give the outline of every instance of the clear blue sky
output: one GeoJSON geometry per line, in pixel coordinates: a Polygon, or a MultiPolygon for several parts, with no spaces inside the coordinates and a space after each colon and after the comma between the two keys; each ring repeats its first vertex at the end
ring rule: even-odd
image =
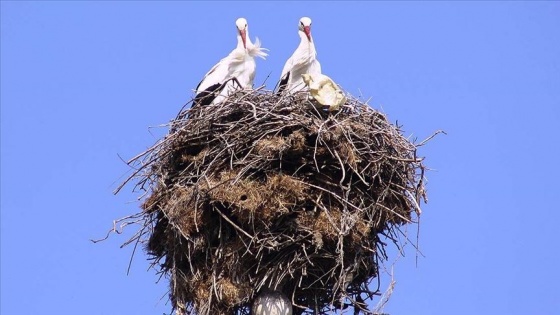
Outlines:
{"type": "Polygon", "coordinates": [[[168,311],[166,281],[159,282],[140,252],[134,258],[130,275],[126,274],[132,247],[118,249],[127,237],[114,235],[104,243],[92,244],[88,239],[102,237],[114,219],[138,211],[137,197],[128,190],[115,197],[111,192],[129,171],[117,155],[128,159],[154,143],[166,128],[147,128],[168,122],[192,95],[192,90],[207,70],[235,46],[235,19],[242,16],[248,18],[251,38],[258,36],[271,53],[267,61],[257,61],[257,85],[270,75],[267,86],[274,87],[283,65],[298,44],[297,23],[301,15],[313,18],[313,32],[323,70],[352,94],[372,98],[370,104],[404,126],[405,135],[422,139],[441,128],[449,135],[438,137],[419,151],[433,171],[428,173],[429,204],[424,205],[419,245],[425,257],[418,257],[411,245],[395,268],[396,289],[385,311],[392,315],[487,314],[560,314],[559,186],[560,52],[560,2],[552,2],[256,2],[70,2],[1,2],[1,315],[35,314],[56,315],[161,314],[168,311]]]}

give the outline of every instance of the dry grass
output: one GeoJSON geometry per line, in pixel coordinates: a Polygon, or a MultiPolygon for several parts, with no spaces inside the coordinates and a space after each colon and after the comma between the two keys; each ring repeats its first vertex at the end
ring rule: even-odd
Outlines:
{"type": "Polygon", "coordinates": [[[170,278],[170,297],[178,314],[247,314],[251,299],[264,287],[278,287],[292,299],[295,315],[317,310],[321,313],[336,309],[342,300],[366,311],[363,301],[380,293],[368,289],[369,282],[378,275],[380,263],[386,259],[384,239],[396,241],[399,227],[412,222],[420,213],[419,205],[424,194],[422,159],[416,156],[417,146],[402,136],[398,127],[389,123],[385,116],[357,100],[349,99],[341,112],[329,113],[316,109],[308,100],[286,96],[279,97],[267,91],[237,93],[222,104],[182,111],[171,124],[172,132],[148,150],[129,161],[138,171],[128,179],[136,182],[136,187],[147,191],[140,216],[145,228],[135,236],[135,241],[145,241],[147,253],[153,257],[155,266],[170,278]]]}

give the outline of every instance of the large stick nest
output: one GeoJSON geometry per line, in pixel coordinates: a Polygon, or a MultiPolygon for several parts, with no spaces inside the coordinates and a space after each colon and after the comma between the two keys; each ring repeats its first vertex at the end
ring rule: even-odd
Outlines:
{"type": "Polygon", "coordinates": [[[130,179],[137,179],[137,187],[148,191],[142,206],[143,231],[135,237],[147,240],[146,248],[161,272],[170,278],[170,299],[177,314],[249,314],[250,301],[264,288],[282,290],[293,302],[295,314],[320,313],[349,305],[367,312],[366,300],[379,292],[379,286],[372,290],[369,282],[378,277],[380,263],[388,258],[385,252],[386,240],[397,242],[400,226],[413,222],[420,213],[419,203],[424,194],[423,176],[425,167],[416,155],[417,146],[403,136],[398,126],[390,124],[384,115],[355,99],[349,99],[341,111],[330,113],[316,108],[305,97],[277,96],[268,91],[239,92],[221,104],[185,110],[171,123],[171,132],[154,146],[130,161],[138,170],[130,179]]]}

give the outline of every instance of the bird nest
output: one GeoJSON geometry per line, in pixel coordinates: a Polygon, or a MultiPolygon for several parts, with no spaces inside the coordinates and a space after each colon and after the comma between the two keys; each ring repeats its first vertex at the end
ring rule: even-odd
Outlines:
{"type": "Polygon", "coordinates": [[[233,94],[223,103],[184,110],[171,123],[171,132],[152,147],[129,162],[137,170],[128,180],[136,180],[136,187],[147,191],[137,218],[144,227],[130,240],[143,242],[154,266],[169,279],[170,297],[177,314],[249,314],[250,302],[261,290],[274,289],[284,292],[294,305],[294,314],[319,314],[350,306],[368,313],[366,301],[381,292],[369,282],[378,277],[380,264],[387,259],[386,246],[388,241],[397,244],[401,226],[414,222],[420,211],[419,203],[424,196],[424,166],[416,154],[417,146],[402,136],[400,128],[389,123],[385,115],[350,97],[341,111],[328,112],[314,106],[307,98],[287,95],[278,96],[269,91],[252,91],[233,94]]]}

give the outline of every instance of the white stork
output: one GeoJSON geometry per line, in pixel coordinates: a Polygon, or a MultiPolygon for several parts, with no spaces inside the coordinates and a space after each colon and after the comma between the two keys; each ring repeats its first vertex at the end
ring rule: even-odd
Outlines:
{"type": "Polygon", "coordinates": [[[288,297],[279,291],[275,291],[267,289],[263,289],[261,293],[254,299],[251,310],[251,315],[292,315],[292,305],[288,297]]]}
{"type": "Polygon", "coordinates": [[[303,74],[302,77],[304,82],[308,88],[311,98],[317,101],[317,103],[323,106],[327,106],[329,111],[337,111],[347,101],[343,91],[338,86],[331,78],[323,74],[303,74]]]}
{"type": "Polygon", "coordinates": [[[316,51],[314,42],[311,33],[311,26],[312,20],[308,17],[302,17],[299,22],[299,28],[298,32],[301,39],[300,44],[292,55],[287,61],[284,66],[278,86],[278,93],[282,93],[284,91],[295,92],[307,89],[302,78],[302,74],[321,74],[321,66],[316,57],[316,51]]]}
{"type": "Polygon", "coordinates": [[[256,67],[255,57],[260,57],[264,59],[268,55],[264,51],[258,38],[253,45],[250,39],[247,21],[245,18],[240,18],[236,20],[237,32],[237,47],[227,56],[218,62],[204,77],[196,88],[196,95],[192,106],[201,105],[208,105],[220,102],[234,90],[238,88],[244,89],[248,89],[252,88],[256,67]]]}

